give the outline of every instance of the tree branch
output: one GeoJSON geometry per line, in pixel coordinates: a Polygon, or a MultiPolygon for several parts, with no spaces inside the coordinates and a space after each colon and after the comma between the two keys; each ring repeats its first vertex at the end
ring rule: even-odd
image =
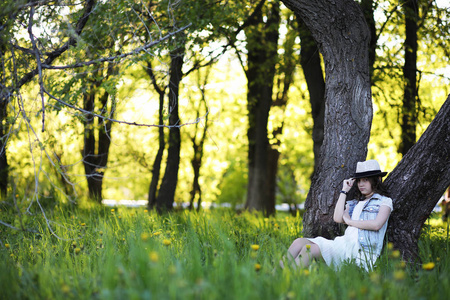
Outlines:
{"type": "Polygon", "coordinates": [[[35,10],[34,6],[33,5],[30,10],[28,29],[30,40],[32,44],[34,54],[36,59],[39,78],[40,93],[42,106],[42,132],[46,131],[45,130],[45,102],[43,90],[42,66],[41,63],[40,53],[37,47],[32,30],[33,24],[33,18],[35,10]]]}
{"type": "Polygon", "coordinates": [[[138,53],[146,50],[158,44],[184,30],[193,24],[191,23],[175,31],[170,33],[156,41],[150,42],[143,46],[137,48],[129,52],[123,54],[97,59],[86,62],[82,62],[70,65],[64,66],[54,66],[47,64],[42,64],[43,69],[58,69],[56,70],[70,69],[82,67],[91,65],[96,64],[113,61],[117,59],[121,59],[138,53]]]}
{"type": "Polygon", "coordinates": [[[202,117],[195,120],[195,122],[190,122],[182,124],[176,125],[164,125],[146,124],[126,121],[114,119],[107,117],[101,115],[93,112],[89,111],[83,109],[68,103],[56,97],[48,92],[44,87],[43,89],[44,93],[48,95],[51,98],[55,100],[59,103],[65,106],[69,107],[73,109],[81,112],[86,115],[91,115],[89,116],[97,117],[104,120],[116,123],[135,126],[146,127],[165,127],[170,129],[171,128],[179,128],[184,126],[191,125],[195,124],[199,122],[203,119],[206,118],[209,112],[206,112],[205,116],[202,117]]]}

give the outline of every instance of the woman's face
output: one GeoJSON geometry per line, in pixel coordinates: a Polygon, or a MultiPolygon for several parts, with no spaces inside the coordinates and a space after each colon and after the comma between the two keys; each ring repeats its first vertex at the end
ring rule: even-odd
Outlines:
{"type": "Polygon", "coordinates": [[[373,189],[369,179],[367,178],[360,178],[357,183],[360,191],[363,196],[367,196],[372,194],[373,193],[373,189]]]}

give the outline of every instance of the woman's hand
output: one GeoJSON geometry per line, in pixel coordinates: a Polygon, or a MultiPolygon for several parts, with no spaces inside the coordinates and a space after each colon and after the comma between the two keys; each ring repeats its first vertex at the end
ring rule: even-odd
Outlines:
{"type": "Polygon", "coordinates": [[[343,183],[343,187],[342,190],[346,192],[348,192],[351,188],[352,187],[355,180],[354,178],[349,178],[351,179],[345,179],[343,183]]]}
{"type": "Polygon", "coordinates": [[[344,214],[343,217],[344,223],[351,226],[350,221],[351,223],[351,218],[348,218],[350,217],[346,214],[344,214]]]}

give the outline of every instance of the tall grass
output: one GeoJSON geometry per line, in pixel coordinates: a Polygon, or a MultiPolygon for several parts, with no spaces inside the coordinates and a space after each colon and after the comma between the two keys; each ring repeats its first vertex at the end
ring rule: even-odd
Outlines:
{"type": "Polygon", "coordinates": [[[177,212],[162,216],[140,209],[112,208],[98,208],[84,211],[66,208],[53,212],[51,224],[59,238],[50,233],[43,218],[37,216],[29,221],[37,232],[20,232],[3,227],[0,234],[0,298],[5,299],[308,299],[439,299],[450,295],[450,266],[448,232],[444,225],[427,225],[420,241],[420,254],[423,261],[435,263],[424,266],[429,270],[404,264],[395,249],[386,248],[375,270],[368,273],[351,264],[345,265],[337,273],[322,263],[314,263],[308,270],[278,269],[278,261],[294,238],[301,236],[301,219],[279,214],[275,219],[249,213],[237,214],[229,210],[218,209],[205,212],[177,212]]]}

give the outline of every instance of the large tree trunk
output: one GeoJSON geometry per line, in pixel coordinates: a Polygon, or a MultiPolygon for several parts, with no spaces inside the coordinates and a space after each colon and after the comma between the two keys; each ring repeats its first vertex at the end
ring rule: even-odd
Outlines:
{"type": "Polygon", "coordinates": [[[161,213],[163,212],[173,210],[173,205],[177,183],[180,158],[180,149],[181,145],[180,132],[180,128],[176,125],[180,124],[178,106],[179,85],[182,78],[182,69],[184,53],[184,49],[181,48],[171,53],[171,63],[169,72],[170,76],[169,91],[169,114],[170,112],[169,122],[172,127],[170,128],[169,137],[168,156],[164,176],[156,200],[156,210],[161,213]]]}
{"type": "Polygon", "coordinates": [[[245,207],[250,210],[264,211],[266,215],[274,213],[274,206],[269,203],[266,199],[269,194],[269,169],[267,163],[268,159],[269,143],[267,132],[267,128],[269,112],[272,102],[273,83],[275,74],[275,67],[277,55],[278,29],[280,20],[279,11],[279,1],[274,1],[268,9],[266,24],[263,21],[263,14],[261,10],[256,16],[255,14],[254,25],[246,28],[248,56],[248,68],[246,73],[248,82],[247,102],[249,123],[248,136],[249,147],[248,158],[249,170],[247,196],[245,207]]]}
{"type": "Polygon", "coordinates": [[[323,143],[324,135],[325,98],[324,100],[325,88],[325,82],[318,47],[306,25],[302,22],[301,18],[297,14],[297,18],[299,26],[299,34],[301,41],[301,52],[300,61],[308,88],[310,98],[311,110],[313,121],[313,129],[312,134],[314,158],[314,170],[312,177],[316,171],[319,164],[320,149],[323,143]]]}
{"type": "Polygon", "coordinates": [[[401,250],[406,259],[417,259],[418,251],[417,242],[421,232],[421,228],[442,195],[450,184],[450,112],[450,95],[432,122],[416,144],[412,147],[386,179],[386,183],[394,201],[394,210],[389,222],[388,233],[388,239],[393,242],[395,247],[401,250]]]}
{"type": "Polygon", "coordinates": [[[405,19],[405,34],[406,36],[404,45],[405,55],[405,61],[403,69],[404,78],[405,82],[403,103],[401,115],[402,122],[401,125],[401,141],[399,151],[402,155],[406,154],[416,141],[417,109],[417,86],[416,82],[417,64],[417,38],[418,4],[418,0],[409,0],[404,3],[405,19]]]}
{"type": "Polygon", "coordinates": [[[343,179],[351,175],[355,169],[357,161],[364,161],[366,156],[372,118],[372,109],[370,83],[368,49],[370,37],[370,33],[360,7],[356,2],[349,0],[331,1],[283,0],[284,3],[300,16],[310,30],[319,47],[324,59],[326,75],[325,106],[325,133],[318,168],[312,180],[312,184],[305,204],[306,210],[303,223],[305,236],[315,236],[334,237],[339,231],[339,227],[332,219],[335,201],[338,197],[339,189],[343,179]]]}
{"type": "MultiPolygon", "coordinates": [[[[362,13],[355,8],[355,2],[347,0],[335,1],[317,1],[312,4],[308,1],[284,1],[287,5],[301,16],[317,41],[324,56],[327,75],[326,82],[326,115],[325,138],[321,153],[321,163],[314,179],[307,200],[307,211],[304,218],[305,236],[332,236],[339,230],[332,220],[333,204],[342,183],[342,179],[352,174],[357,160],[364,160],[365,156],[371,111],[368,88],[369,84],[368,69],[367,28],[362,20],[362,13]],[[335,73],[340,70],[344,74],[344,79],[335,73]],[[357,106],[348,106],[357,104],[359,100],[365,100],[357,106]],[[359,74],[355,75],[354,70],[359,70],[359,74]],[[333,28],[339,29],[337,33],[333,28]]],[[[394,210],[389,222],[388,239],[403,252],[404,257],[408,259],[417,258],[418,250],[417,242],[423,224],[450,183],[450,123],[450,95],[423,135],[385,180],[394,201],[394,210]]]]}

